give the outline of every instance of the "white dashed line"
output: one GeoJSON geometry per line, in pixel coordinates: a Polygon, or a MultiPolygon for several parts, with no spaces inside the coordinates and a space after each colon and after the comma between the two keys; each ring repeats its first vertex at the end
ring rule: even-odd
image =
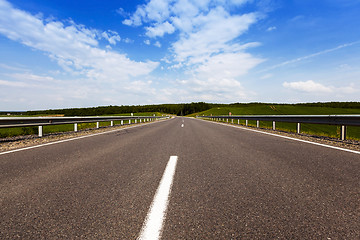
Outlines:
{"type": "Polygon", "coordinates": [[[166,216],[166,212],[169,200],[168,199],[170,194],[176,167],[178,156],[171,156],[165,170],[157,190],[145,221],[139,236],[137,240],[156,240],[161,238],[162,230],[163,226],[166,216]]]}

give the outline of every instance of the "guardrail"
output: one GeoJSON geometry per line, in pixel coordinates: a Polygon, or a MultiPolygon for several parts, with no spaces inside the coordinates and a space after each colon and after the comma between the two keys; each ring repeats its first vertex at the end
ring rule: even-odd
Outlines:
{"type": "Polygon", "coordinates": [[[232,122],[237,119],[239,125],[239,120],[245,120],[245,125],[248,126],[248,120],[255,120],[258,129],[261,121],[273,121],[272,129],[275,130],[276,128],[276,122],[280,122],[297,123],[297,133],[299,134],[301,130],[301,123],[321,124],[332,125],[336,125],[341,126],[340,137],[341,141],[346,139],[346,134],[347,126],[360,126],[360,115],[250,115],[244,116],[198,116],[199,118],[203,118],[213,120],[221,120],[229,122],[230,119],[232,122]]]}
{"type": "Polygon", "coordinates": [[[147,122],[162,119],[169,118],[168,116],[164,117],[154,116],[98,116],[96,117],[93,116],[89,117],[0,117],[0,128],[26,127],[38,126],[38,133],[39,137],[43,137],[43,126],[54,125],[70,124],[74,124],[74,132],[78,131],[78,123],[90,123],[97,122],[96,128],[100,128],[100,122],[110,122],[110,126],[114,126],[114,121],[120,121],[120,125],[125,125],[127,120],[130,125],[134,120],[134,123],[140,122],[147,122]]]}

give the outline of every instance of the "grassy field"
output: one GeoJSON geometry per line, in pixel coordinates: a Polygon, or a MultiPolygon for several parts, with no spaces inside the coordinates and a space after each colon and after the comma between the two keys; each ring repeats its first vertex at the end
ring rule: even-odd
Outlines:
{"type": "MultiPolygon", "coordinates": [[[[15,128],[0,128],[0,138],[4,138],[9,137],[27,135],[37,135],[38,133],[38,127],[17,127],[15,128]]],[[[45,126],[43,128],[43,134],[55,133],[60,132],[69,132],[74,130],[74,125],[72,124],[63,124],[65,125],[61,125],[45,126]]],[[[88,129],[92,128],[96,128],[96,124],[95,122],[93,123],[82,123],[78,124],[78,130],[88,129]]],[[[134,113],[134,116],[153,116],[155,113],[155,116],[160,116],[163,114],[156,112],[145,112],[143,113],[134,113]]],[[[100,127],[109,126],[110,126],[110,122],[100,122],[100,127]]],[[[130,116],[130,114],[115,114],[111,116],[130,116]]],[[[121,121],[114,121],[114,125],[119,125],[121,121]]],[[[0,114],[0,117],[13,117],[11,116],[1,116],[0,114]]],[[[23,117],[30,117],[28,116],[20,116],[23,117]]],[[[128,121],[124,122],[128,124],[128,121]]],[[[35,116],[30,116],[33,117],[37,117],[35,116]]],[[[43,116],[45,115],[40,115],[43,116]]]]}
{"type": "MultiPolygon", "coordinates": [[[[229,115],[229,111],[233,115],[323,115],[346,114],[360,114],[360,109],[344,108],[317,107],[313,107],[298,105],[276,105],[254,104],[250,104],[246,105],[243,105],[239,107],[226,106],[213,108],[203,112],[189,115],[190,116],[203,115],[208,116],[212,114],[213,116],[224,115],[229,115]]],[[[301,124],[301,132],[314,135],[333,137],[339,137],[340,133],[340,126],[336,126],[316,124],[301,124]]],[[[360,140],[360,127],[355,127],[349,126],[347,130],[347,138],[349,139],[360,140]]],[[[282,123],[278,122],[276,125],[276,129],[292,132],[296,132],[296,123],[282,123]]],[[[272,122],[262,121],[260,123],[260,127],[265,128],[272,128],[272,122]]],[[[256,126],[256,121],[249,121],[249,126],[256,126]]],[[[239,123],[241,124],[245,124],[245,119],[239,123]]]]}

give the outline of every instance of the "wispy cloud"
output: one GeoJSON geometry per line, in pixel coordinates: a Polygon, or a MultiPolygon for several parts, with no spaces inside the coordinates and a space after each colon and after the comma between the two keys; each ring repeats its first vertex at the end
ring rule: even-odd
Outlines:
{"type": "Polygon", "coordinates": [[[0,84],[1,86],[16,87],[29,87],[30,85],[24,82],[17,82],[4,80],[0,80],[0,84]]]}
{"type": "Polygon", "coordinates": [[[267,31],[270,32],[275,30],[278,28],[276,26],[272,26],[268,28],[267,31]]]}
{"type": "Polygon", "coordinates": [[[353,42],[340,45],[336,47],[318,52],[305,56],[282,62],[283,63],[277,64],[267,68],[260,71],[258,72],[264,72],[268,71],[285,66],[291,64],[299,62],[316,57],[322,55],[339,50],[343,48],[349,47],[360,43],[360,41],[357,41],[353,42]]]}
{"type": "Polygon", "coordinates": [[[346,94],[352,94],[358,92],[358,90],[353,84],[348,86],[335,87],[333,86],[327,86],[323,84],[316,82],[312,80],[307,81],[283,82],[283,87],[297,91],[299,91],[309,93],[330,94],[328,93],[339,94],[339,93],[346,94]]]}
{"type": "Polygon", "coordinates": [[[314,92],[323,93],[329,93],[333,92],[333,89],[330,87],[324,86],[323,84],[317,83],[311,80],[307,80],[309,81],[288,82],[284,82],[283,85],[286,88],[297,90],[305,92],[311,92],[316,93],[314,92]]]}

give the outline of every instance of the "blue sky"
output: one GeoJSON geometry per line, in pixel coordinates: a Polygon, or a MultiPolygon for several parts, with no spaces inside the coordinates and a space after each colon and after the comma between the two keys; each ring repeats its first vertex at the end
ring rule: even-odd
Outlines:
{"type": "Polygon", "coordinates": [[[23,110],[96,106],[105,105],[123,105],[173,103],[200,101],[221,103],[244,102],[274,102],[285,103],[331,101],[360,101],[360,0],[354,0],[146,0],[106,0],[102,1],[88,0],[48,0],[0,0],[0,110],[23,110]]]}

